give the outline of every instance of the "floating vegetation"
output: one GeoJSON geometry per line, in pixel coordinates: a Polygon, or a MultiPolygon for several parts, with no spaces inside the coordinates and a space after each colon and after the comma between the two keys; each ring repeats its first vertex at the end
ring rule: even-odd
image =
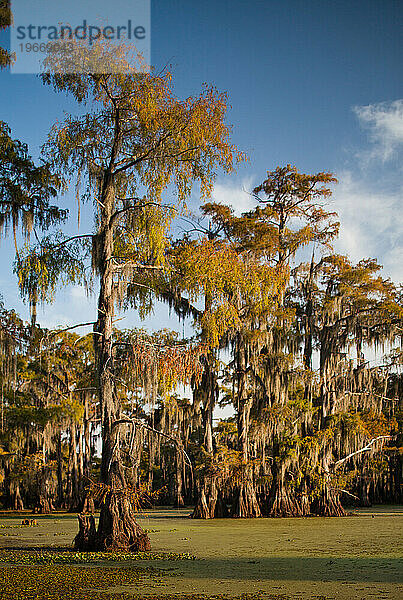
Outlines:
{"type": "Polygon", "coordinates": [[[0,528],[5,529],[9,529],[22,528],[24,529],[28,527],[38,527],[39,525],[36,521],[28,524],[24,523],[14,525],[10,525],[0,524],[0,528]]]}
{"type": "MultiPolygon", "coordinates": [[[[0,567],[0,600],[58,600],[63,597],[72,600],[140,600],[142,585],[145,579],[154,578],[158,581],[162,571],[151,566],[104,566],[100,568],[77,566],[78,563],[112,560],[138,560],[142,558],[177,560],[187,560],[195,558],[188,554],[162,553],[143,553],[135,554],[119,552],[110,552],[86,553],[82,552],[20,551],[1,551],[0,552],[0,562],[10,563],[0,567]],[[115,590],[130,585],[130,591],[115,590]]],[[[223,594],[216,595],[194,594],[172,594],[147,596],[147,600],[263,600],[260,594],[244,594],[236,596],[223,594]]],[[[287,600],[288,596],[281,595],[265,596],[265,600],[287,600]]]]}
{"type": "MultiPolygon", "coordinates": [[[[158,576],[158,570],[150,568],[138,567],[125,568],[119,567],[99,569],[95,568],[58,566],[32,566],[29,570],[24,567],[0,567],[0,600],[59,600],[63,598],[70,600],[138,600],[142,597],[140,592],[142,583],[145,577],[158,576]],[[138,590],[119,592],[111,590],[124,586],[132,586],[138,590]]],[[[258,594],[244,594],[236,596],[221,594],[210,595],[200,594],[171,594],[147,596],[147,600],[262,600],[262,596],[258,594]]],[[[282,595],[264,595],[265,600],[288,600],[290,596],[282,595]]]]}
{"type": "Polygon", "coordinates": [[[60,551],[44,550],[32,551],[0,550],[0,563],[20,565],[27,565],[82,564],[105,562],[115,562],[145,560],[167,560],[171,561],[190,560],[195,560],[195,556],[189,553],[159,552],[140,552],[136,553],[115,551],[107,552],[100,552],[60,551]]]}
{"type": "Polygon", "coordinates": [[[46,566],[33,566],[27,570],[25,566],[4,567],[0,569],[0,600],[57,600],[64,598],[71,600],[114,600],[118,598],[131,597],[120,594],[109,594],[105,590],[116,586],[137,585],[142,575],[157,573],[153,568],[146,569],[117,567],[106,567],[99,569],[58,565],[48,565],[46,566]]]}
{"type": "MultiPolygon", "coordinates": [[[[147,594],[147,600],[293,600],[289,595],[280,594],[264,594],[264,595],[252,593],[245,593],[237,596],[225,594],[216,594],[212,595],[200,594],[178,594],[160,594],[151,596],[147,594]]],[[[324,596],[318,596],[313,600],[335,600],[324,596]]],[[[127,597],[129,600],[130,596],[121,596],[122,600],[127,597]]],[[[140,596],[132,596],[137,599],[143,598],[140,596]]]]}

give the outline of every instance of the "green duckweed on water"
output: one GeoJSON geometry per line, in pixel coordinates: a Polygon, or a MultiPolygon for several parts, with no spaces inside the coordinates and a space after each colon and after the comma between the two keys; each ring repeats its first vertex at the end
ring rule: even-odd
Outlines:
{"type": "Polygon", "coordinates": [[[195,556],[188,553],[184,553],[146,552],[133,553],[125,552],[84,552],[48,550],[27,551],[23,550],[0,550],[0,563],[13,564],[45,565],[60,564],[85,564],[102,562],[116,562],[146,560],[167,560],[171,561],[182,560],[195,560],[195,556]]]}
{"type": "Polygon", "coordinates": [[[32,566],[28,569],[24,566],[3,567],[0,571],[0,600],[56,600],[60,599],[83,600],[89,599],[94,600],[121,598],[121,595],[106,595],[105,590],[114,586],[138,586],[140,580],[146,573],[145,569],[137,569],[121,567],[105,567],[101,569],[55,565],[32,566]]]}
{"type": "Polygon", "coordinates": [[[359,511],[358,517],[336,518],[227,520],[196,521],[188,519],[189,511],[152,511],[138,520],[149,533],[153,550],[149,553],[92,553],[76,552],[71,549],[71,542],[77,530],[77,521],[74,515],[58,514],[37,517],[39,528],[12,528],[22,521],[14,516],[0,518],[0,523],[9,527],[1,530],[7,534],[0,538],[0,600],[54,600],[61,598],[76,600],[107,600],[139,598],[150,600],[227,600],[235,598],[246,600],[399,600],[403,597],[402,546],[403,507],[383,507],[359,511]]]}

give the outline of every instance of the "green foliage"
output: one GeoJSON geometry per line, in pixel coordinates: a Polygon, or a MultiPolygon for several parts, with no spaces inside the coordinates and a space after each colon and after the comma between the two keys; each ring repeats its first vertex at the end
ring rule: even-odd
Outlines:
{"type": "Polygon", "coordinates": [[[91,566],[89,567],[55,564],[57,565],[48,564],[39,566],[31,565],[28,570],[26,566],[5,566],[0,569],[0,600],[53,600],[58,600],[61,596],[75,600],[103,600],[107,598],[114,600],[121,598],[121,594],[99,591],[106,588],[124,585],[138,585],[143,574],[153,572],[151,567],[146,570],[139,567],[105,567],[101,569],[95,569],[91,566]]]}
{"type": "Polygon", "coordinates": [[[61,179],[53,172],[46,163],[36,167],[28,153],[27,146],[18,140],[13,140],[11,136],[11,130],[4,122],[0,122],[0,233],[11,223],[14,229],[21,223],[24,233],[29,234],[34,227],[46,229],[58,222],[66,219],[67,211],[50,204],[51,199],[56,196],[62,185],[61,179]]]}
{"type": "MultiPolygon", "coordinates": [[[[0,31],[8,29],[12,23],[12,14],[10,8],[10,0],[0,0],[0,31]]],[[[7,49],[0,47],[0,70],[11,64],[13,57],[7,49]]]]}
{"type": "Polygon", "coordinates": [[[64,237],[62,232],[43,238],[37,246],[26,246],[19,256],[14,266],[14,271],[17,275],[22,296],[32,302],[40,301],[42,303],[54,301],[54,295],[58,285],[65,285],[72,284],[89,286],[91,282],[87,275],[85,263],[85,258],[90,255],[90,247],[87,240],[71,240],[64,237]]]}
{"type": "Polygon", "coordinates": [[[247,226],[243,219],[237,219],[231,211],[223,211],[225,207],[211,204],[204,206],[206,212],[221,229],[234,232],[231,239],[211,239],[208,235],[198,240],[185,239],[175,244],[170,252],[173,268],[169,275],[168,290],[174,290],[174,296],[168,294],[168,299],[175,307],[175,297],[186,295],[193,307],[188,309],[194,318],[195,324],[200,329],[202,338],[211,348],[217,347],[224,336],[232,336],[243,328],[244,322],[248,319],[270,318],[269,314],[274,312],[284,281],[280,273],[270,265],[260,254],[241,248],[239,231],[245,231],[247,226]],[[204,303],[204,308],[196,308],[200,302],[204,303]],[[225,214],[225,224],[221,215],[225,214]]]}

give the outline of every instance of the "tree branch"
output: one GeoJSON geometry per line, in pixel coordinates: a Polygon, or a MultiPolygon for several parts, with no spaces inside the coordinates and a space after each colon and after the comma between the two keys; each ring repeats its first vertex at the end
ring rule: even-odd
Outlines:
{"type": "Polygon", "coordinates": [[[132,268],[140,269],[157,270],[163,270],[164,268],[163,266],[147,265],[133,261],[130,257],[118,256],[112,256],[111,259],[116,261],[119,260],[125,261],[125,263],[121,264],[117,264],[115,265],[116,269],[125,267],[129,263],[132,268]]]}
{"type": "Polygon", "coordinates": [[[123,424],[130,425],[134,428],[137,424],[140,427],[167,439],[171,440],[176,446],[178,451],[182,453],[186,460],[191,472],[193,478],[193,470],[191,461],[189,457],[184,448],[179,445],[179,440],[170,435],[160,431],[144,423],[140,420],[135,418],[122,418],[115,421],[112,425],[112,430],[116,427],[123,424]]]}
{"type": "Polygon", "coordinates": [[[335,462],[333,466],[334,469],[338,468],[339,466],[352,457],[356,455],[370,450],[373,444],[381,440],[391,439],[394,437],[389,435],[387,436],[379,436],[369,441],[366,446],[358,450],[335,462]]]}

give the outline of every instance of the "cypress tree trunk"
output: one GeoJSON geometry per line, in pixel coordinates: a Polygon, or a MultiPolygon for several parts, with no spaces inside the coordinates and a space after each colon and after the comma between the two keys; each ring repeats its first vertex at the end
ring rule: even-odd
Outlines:
{"type": "Polygon", "coordinates": [[[64,492],[63,479],[63,462],[62,439],[62,433],[60,428],[58,435],[57,442],[57,503],[59,507],[63,507],[65,504],[64,492]]]}
{"type": "Polygon", "coordinates": [[[262,516],[259,504],[257,500],[256,493],[252,477],[250,472],[248,472],[245,480],[238,487],[235,493],[233,504],[231,508],[231,516],[235,518],[254,518],[262,516]]]}
{"type": "Polygon", "coordinates": [[[359,482],[359,488],[360,506],[365,507],[370,507],[372,504],[370,497],[371,478],[369,474],[365,474],[360,477],[359,482]]]}
{"type": "Polygon", "coordinates": [[[13,510],[20,511],[24,510],[24,505],[23,500],[21,496],[20,485],[19,481],[15,479],[10,481],[9,491],[10,499],[10,508],[13,510]]]}
{"type": "Polygon", "coordinates": [[[322,460],[322,470],[324,474],[319,495],[317,499],[312,504],[312,512],[319,516],[345,516],[345,512],[341,504],[339,494],[336,490],[332,488],[328,465],[330,461],[326,455],[322,460]]]}
{"type": "Polygon", "coordinates": [[[223,498],[222,493],[218,485],[218,483],[215,477],[211,477],[203,476],[202,485],[198,493],[198,500],[191,518],[207,519],[218,518],[223,518],[228,516],[228,510],[223,498]]]}
{"type": "MultiPolygon", "coordinates": [[[[104,174],[101,196],[99,233],[94,237],[93,257],[100,281],[100,287],[98,303],[98,319],[94,329],[94,338],[98,386],[101,410],[102,438],[101,483],[106,491],[101,507],[98,529],[95,536],[93,527],[86,538],[82,530],[84,521],[80,521],[80,530],[75,542],[80,547],[80,540],[85,538],[87,547],[95,550],[112,549],[121,549],[137,551],[150,550],[150,542],[147,535],[136,522],[134,512],[123,471],[120,465],[119,444],[119,428],[116,423],[120,415],[120,406],[115,390],[113,366],[113,322],[114,306],[112,257],[113,253],[113,227],[112,218],[115,202],[114,183],[112,173],[106,170],[104,174]]],[[[116,153],[119,140],[119,123],[117,114],[114,149],[112,153],[116,153]]],[[[112,154],[111,163],[115,160],[112,154]]]]}
{"type": "MultiPolygon", "coordinates": [[[[218,393],[217,377],[214,366],[214,357],[211,352],[205,359],[205,367],[200,386],[198,391],[203,401],[202,417],[203,429],[203,446],[207,456],[207,460],[212,460],[214,455],[213,438],[213,412],[218,393]]],[[[192,518],[204,519],[221,518],[228,516],[228,511],[222,495],[216,476],[210,474],[203,470],[199,478],[198,485],[198,492],[196,505],[192,514],[192,518]]]]}
{"type": "MultiPolygon", "coordinates": [[[[89,408],[88,397],[85,396],[84,408],[85,406],[84,415],[84,437],[85,449],[83,459],[83,475],[89,480],[91,469],[92,450],[91,441],[91,423],[89,413],[89,408]]],[[[84,488],[82,513],[95,513],[95,506],[93,497],[88,493],[86,493],[84,488]]]]}
{"type": "MultiPolygon", "coordinates": [[[[339,353],[337,345],[337,337],[330,326],[323,326],[320,336],[320,368],[321,382],[320,395],[321,403],[319,417],[319,426],[321,430],[325,430],[327,426],[328,416],[335,413],[337,396],[333,388],[335,387],[334,380],[337,373],[337,363],[339,359],[339,353]]],[[[319,496],[312,503],[312,512],[320,516],[344,516],[345,512],[341,504],[339,496],[336,490],[332,489],[329,468],[331,461],[331,449],[326,445],[322,450],[321,467],[321,471],[323,475],[319,496]]]]}
{"type": "Polygon", "coordinates": [[[183,507],[185,503],[183,496],[183,455],[179,450],[183,446],[181,441],[179,438],[178,445],[178,450],[175,457],[175,501],[174,505],[178,508],[183,507]]]}
{"type": "Polygon", "coordinates": [[[238,409],[237,414],[238,436],[238,448],[241,453],[243,466],[243,473],[240,481],[236,487],[231,512],[231,517],[242,518],[246,518],[261,517],[261,512],[257,498],[252,471],[249,461],[249,450],[248,446],[249,426],[249,422],[251,406],[251,400],[248,396],[247,383],[247,374],[246,370],[247,364],[246,350],[239,333],[237,343],[237,354],[236,359],[238,378],[238,409]]]}
{"type": "Polygon", "coordinates": [[[304,325],[305,332],[304,333],[304,354],[303,361],[306,369],[312,369],[313,337],[314,322],[313,307],[313,293],[314,271],[314,253],[311,260],[309,277],[306,283],[305,288],[306,299],[304,325]]]}
{"type": "Polygon", "coordinates": [[[78,466],[78,462],[76,449],[77,441],[77,430],[75,422],[73,420],[70,427],[70,439],[69,462],[69,470],[67,492],[68,512],[76,512],[80,509],[81,501],[79,488],[80,484],[78,466]]]}
{"type": "MultiPolygon", "coordinates": [[[[403,503],[403,458],[401,454],[397,451],[391,455],[389,463],[389,472],[388,474],[390,482],[391,489],[391,493],[388,501],[395,503],[403,503]]],[[[401,434],[398,438],[396,446],[399,447],[401,444],[400,439],[401,441],[401,434]]]]}
{"type": "Polygon", "coordinates": [[[301,516],[309,516],[310,514],[310,505],[309,492],[308,494],[309,487],[308,482],[304,479],[300,489],[299,496],[298,495],[300,510],[301,508],[301,516]]]}
{"type": "Polygon", "coordinates": [[[312,505],[312,512],[319,516],[333,517],[336,516],[345,516],[345,512],[340,502],[339,495],[334,491],[330,490],[328,484],[325,482],[322,487],[320,494],[317,500],[314,501],[312,505]]]}
{"type": "Polygon", "coordinates": [[[34,509],[34,512],[41,513],[50,513],[54,511],[53,499],[53,495],[51,487],[51,469],[45,464],[40,471],[37,477],[37,497],[34,509]]]}
{"type": "Polygon", "coordinates": [[[267,515],[271,517],[299,517],[305,514],[293,492],[289,488],[285,480],[286,470],[284,463],[278,465],[277,461],[281,459],[274,459],[272,463],[272,482],[267,505],[267,515]]]}
{"type": "MultiPolygon", "coordinates": [[[[148,485],[151,490],[153,486],[154,474],[154,469],[156,453],[156,450],[153,438],[153,436],[148,433],[148,485]]],[[[154,429],[154,419],[152,416],[152,426],[154,429]]]]}
{"type": "Polygon", "coordinates": [[[78,453],[77,457],[78,485],[78,495],[80,500],[80,504],[84,503],[83,502],[84,496],[84,458],[83,435],[83,430],[81,424],[77,431],[77,441],[78,453]]]}

